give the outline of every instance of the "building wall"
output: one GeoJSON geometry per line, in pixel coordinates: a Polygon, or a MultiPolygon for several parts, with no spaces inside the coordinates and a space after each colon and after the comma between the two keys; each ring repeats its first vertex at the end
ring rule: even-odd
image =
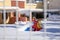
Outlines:
{"type": "Polygon", "coordinates": [[[11,0],[3,0],[5,1],[4,4],[2,0],[0,3],[0,6],[4,6],[3,5],[7,6],[11,6],[11,0]]]}
{"type": "Polygon", "coordinates": [[[5,0],[5,6],[11,6],[11,0],[5,0]]]}
{"type": "Polygon", "coordinates": [[[48,0],[50,1],[49,5],[49,9],[60,9],[60,0],[48,0]]]}
{"type": "MultiPolygon", "coordinates": [[[[22,0],[18,2],[18,4],[19,8],[23,8],[27,9],[32,8],[30,9],[42,8],[43,6],[43,4],[41,2],[36,4],[33,3],[32,5],[27,3],[26,4],[26,0],[22,1],[22,0]]],[[[16,5],[16,1],[6,0],[5,1],[5,6],[9,6],[7,7],[12,6],[10,7],[14,6],[15,7],[16,5]]],[[[0,6],[3,6],[3,2],[0,2],[0,6]]]]}
{"type": "MultiPolygon", "coordinates": [[[[49,9],[60,9],[60,0],[49,0],[50,2],[48,6],[49,6],[49,9]]],[[[24,8],[30,8],[30,7],[35,9],[37,5],[38,4],[32,4],[32,5],[25,3],[27,2],[20,1],[19,3],[19,7],[24,8]]],[[[5,0],[5,6],[14,6],[15,4],[15,2],[12,3],[11,0],[5,0]]],[[[1,0],[0,5],[0,7],[3,6],[3,2],[1,0]]]]}
{"type": "Polygon", "coordinates": [[[4,6],[3,5],[3,2],[0,2],[0,7],[4,6]]]}

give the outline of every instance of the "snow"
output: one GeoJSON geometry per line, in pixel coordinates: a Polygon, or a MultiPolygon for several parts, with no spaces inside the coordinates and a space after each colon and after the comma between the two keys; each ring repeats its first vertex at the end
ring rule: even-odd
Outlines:
{"type": "MultiPolygon", "coordinates": [[[[38,39],[38,40],[60,40],[60,30],[58,28],[55,29],[55,28],[51,27],[51,26],[54,26],[54,25],[48,25],[47,27],[49,27],[50,26],[51,28],[47,28],[47,30],[49,30],[49,31],[44,32],[44,28],[41,30],[40,31],[37,31],[35,32],[33,31],[31,32],[29,31],[27,32],[24,30],[27,29],[28,27],[31,27],[32,24],[29,22],[28,23],[24,23],[24,24],[18,24],[18,27],[17,28],[16,27],[6,27],[5,29],[4,27],[0,27],[0,40],[4,40],[5,39],[5,40],[15,40],[18,39],[18,40],[30,40],[31,39],[31,40],[37,40],[38,39]],[[53,28],[53,30],[52,29],[53,28]],[[54,30],[54,32],[53,31],[54,30]],[[25,24],[25,25],[24,24],[25,24]],[[57,29],[57,30],[56,29],[57,29]],[[57,32],[56,32],[57,31],[57,32]]],[[[56,26],[57,27],[57,26],[56,26]]]]}

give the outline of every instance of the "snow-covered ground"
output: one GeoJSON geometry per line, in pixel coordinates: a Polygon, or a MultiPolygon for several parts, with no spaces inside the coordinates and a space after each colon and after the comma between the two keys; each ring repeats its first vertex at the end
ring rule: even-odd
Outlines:
{"type": "Polygon", "coordinates": [[[44,28],[42,30],[34,32],[34,31],[29,31],[25,29],[28,29],[28,28],[30,29],[29,27],[31,27],[30,25],[32,25],[33,24],[27,23],[27,25],[22,25],[20,24],[18,25],[18,27],[14,26],[13,27],[9,27],[7,26],[7,27],[0,27],[0,40],[60,40],[60,28],[55,28],[55,27],[59,27],[60,25],[56,23],[55,25],[54,23],[53,24],[51,23],[46,25],[47,28],[46,28],[46,33],[44,28]],[[25,30],[26,30],[26,31],[25,30]]]}
{"type": "Polygon", "coordinates": [[[34,32],[24,31],[20,31],[17,29],[16,31],[16,28],[8,28],[10,27],[7,28],[3,29],[5,28],[0,28],[0,40],[4,40],[2,39],[9,40],[17,40],[15,39],[22,40],[31,40],[29,39],[34,40],[38,40],[36,39],[41,40],[46,40],[44,39],[49,40],[60,40],[60,33],[56,32],[57,33],[47,32],[41,31],[43,32],[39,31],[40,32],[34,32]]]}

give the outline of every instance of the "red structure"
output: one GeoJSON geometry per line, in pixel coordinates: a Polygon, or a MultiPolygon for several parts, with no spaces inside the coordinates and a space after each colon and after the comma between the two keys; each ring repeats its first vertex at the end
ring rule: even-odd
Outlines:
{"type": "MultiPolygon", "coordinates": [[[[18,7],[20,8],[24,8],[25,6],[25,2],[23,1],[18,1],[18,7]]],[[[15,1],[11,1],[11,6],[16,6],[17,2],[15,1]]]]}

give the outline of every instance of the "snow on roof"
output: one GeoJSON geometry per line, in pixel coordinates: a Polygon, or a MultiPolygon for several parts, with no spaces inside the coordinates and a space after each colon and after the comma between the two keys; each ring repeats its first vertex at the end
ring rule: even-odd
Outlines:
{"type": "Polygon", "coordinates": [[[60,11],[60,9],[49,9],[46,11],[55,12],[56,11],[60,11]]]}
{"type": "MultiPolygon", "coordinates": [[[[43,12],[43,9],[29,9],[32,11],[36,11],[39,12],[37,11],[43,12]]],[[[28,9],[19,9],[19,11],[24,10],[30,10],[28,9]]]]}
{"type": "Polygon", "coordinates": [[[18,9],[18,7],[0,7],[0,9],[3,9],[1,10],[6,9],[18,9]]]}

